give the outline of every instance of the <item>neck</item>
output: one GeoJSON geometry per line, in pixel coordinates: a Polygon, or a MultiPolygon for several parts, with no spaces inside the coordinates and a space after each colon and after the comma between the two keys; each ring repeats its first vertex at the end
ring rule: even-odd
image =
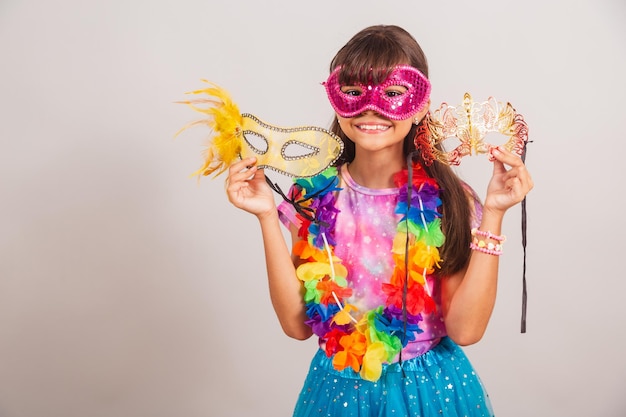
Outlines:
{"type": "Polygon", "coordinates": [[[403,158],[389,158],[386,156],[366,158],[355,156],[354,160],[350,163],[348,168],[351,175],[355,182],[362,186],[373,189],[390,188],[396,187],[393,181],[393,175],[402,170],[405,166],[405,162],[403,158]]]}

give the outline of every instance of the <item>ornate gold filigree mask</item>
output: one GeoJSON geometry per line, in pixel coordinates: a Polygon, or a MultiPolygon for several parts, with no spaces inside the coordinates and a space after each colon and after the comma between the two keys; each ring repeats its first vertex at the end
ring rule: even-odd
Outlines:
{"type": "Polygon", "coordinates": [[[425,160],[437,159],[451,165],[459,165],[461,158],[468,155],[483,154],[489,154],[491,147],[500,146],[521,156],[528,140],[528,128],[523,116],[517,113],[510,103],[503,104],[491,97],[485,102],[478,103],[473,101],[469,93],[465,93],[462,106],[450,106],[445,102],[435,111],[427,115],[422,126],[416,137],[416,146],[421,150],[425,160]],[[508,138],[504,144],[493,144],[485,142],[485,136],[491,132],[496,132],[508,138]],[[453,149],[448,150],[444,142],[451,138],[459,139],[460,143],[453,149]],[[427,142],[431,146],[424,146],[427,142]]]}

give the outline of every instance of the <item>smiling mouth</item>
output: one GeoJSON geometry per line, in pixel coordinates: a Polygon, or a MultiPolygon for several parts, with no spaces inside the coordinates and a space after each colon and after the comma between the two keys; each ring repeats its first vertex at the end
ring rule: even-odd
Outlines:
{"type": "Polygon", "coordinates": [[[363,125],[357,125],[358,128],[362,130],[375,131],[384,131],[389,130],[390,126],[379,124],[365,124],[363,125]]]}

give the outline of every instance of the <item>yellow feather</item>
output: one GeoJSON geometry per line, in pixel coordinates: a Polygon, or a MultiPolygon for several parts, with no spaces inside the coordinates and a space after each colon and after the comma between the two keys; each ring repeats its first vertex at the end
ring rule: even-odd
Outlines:
{"type": "Polygon", "coordinates": [[[212,86],[207,88],[195,90],[186,94],[203,95],[214,98],[199,98],[177,102],[181,104],[186,104],[195,111],[204,114],[206,118],[189,123],[179,130],[175,135],[176,137],[183,131],[191,127],[203,124],[207,125],[212,129],[213,137],[209,139],[204,157],[205,159],[203,166],[191,175],[202,175],[207,176],[213,173],[217,176],[225,171],[231,163],[239,157],[241,150],[243,137],[242,130],[243,118],[237,106],[232,100],[227,91],[213,83],[206,80],[201,80],[212,86]]]}

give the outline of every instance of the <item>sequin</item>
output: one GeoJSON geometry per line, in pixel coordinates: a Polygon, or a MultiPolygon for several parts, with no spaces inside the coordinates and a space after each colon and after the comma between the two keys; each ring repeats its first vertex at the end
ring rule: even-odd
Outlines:
{"type": "MultiPolygon", "coordinates": [[[[406,416],[492,416],[491,405],[481,382],[461,349],[447,337],[441,309],[437,308],[437,312],[426,316],[420,324],[423,331],[402,350],[402,363],[384,364],[381,379],[374,383],[366,381],[349,368],[338,372],[333,367],[330,360],[321,349],[315,356],[295,409],[294,416],[326,416],[339,417],[393,415],[406,416]]],[[[360,311],[366,311],[385,302],[380,283],[388,279],[393,268],[393,262],[389,255],[396,229],[397,219],[394,210],[398,196],[398,189],[368,189],[357,184],[350,176],[345,164],[340,170],[342,192],[338,193],[336,205],[340,210],[335,230],[336,252],[349,269],[350,285],[354,291],[349,303],[358,307],[360,311]]],[[[284,203],[279,206],[280,219],[288,226],[296,223],[292,205],[284,203]]],[[[438,279],[428,277],[428,284],[437,306],[442,302],[438,279]]],[[[474,213],[480,215],[480,206],[476,206],[474,213]]]]}
{"type": "Polygon", "coordinates": [[[294,417],[310,417],[314,416],[341,417],[387,416],[391,415],[428,417],[432,416],[467,417],[493,416],[491,405],[487,394],[480,380],[472,370],[472,366],[460,347],[445,336],[438,345],[423,355],[403,362],[385,365],[380,379],[375,383],[363,380],[351,369],[336,372],[331,361],[320,349],[313,359],[311,368],[295,408],[294,417]]]}

